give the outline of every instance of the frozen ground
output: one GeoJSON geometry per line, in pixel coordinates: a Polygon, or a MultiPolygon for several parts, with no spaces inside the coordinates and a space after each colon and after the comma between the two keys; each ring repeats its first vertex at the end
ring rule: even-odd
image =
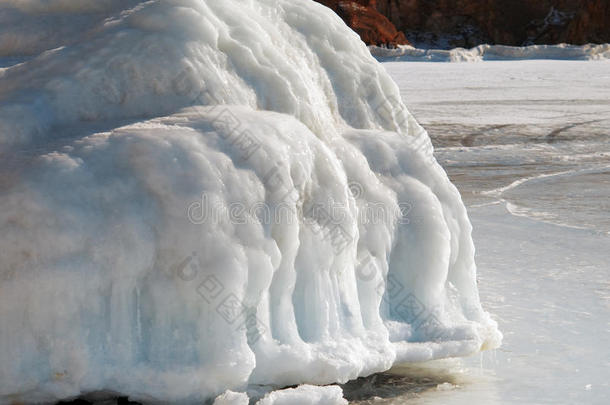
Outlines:
{"type": "MultiPolygon", "coordinates": [[[[436,147],[436,155],[462,193],[474,226],[479,285],[483,305],[495,315],[505,336],[502,348],[464,360],[429,364],[425,371],[417,370],[418,380],[425,376],[427,383],[381,391],[382,397],[394,397],[402,388],[404,393],[395,399],[360,402],[403,404],[606,404],[610,395],[610,234],[610,63],[570,61],[512,61],[473,63],[384,63],[386,69],[398,83],[407,107],[429,132],[436,147]],[[437,385],[438,389],[418,393],[418,388],[437,385]]],[[[413,381],[413,370],[401,370],[408,382],[413,381]]]]}

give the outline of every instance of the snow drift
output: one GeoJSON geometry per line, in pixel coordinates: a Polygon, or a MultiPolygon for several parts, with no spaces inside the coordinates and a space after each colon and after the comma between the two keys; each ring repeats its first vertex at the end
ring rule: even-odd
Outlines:
{"type": "Polygon", "coordinates": [[[554,45],[534,45],[523,47],[484,44],[470,49],[456,48],[450,50],[430,49],[420,49],[405,45],[393,49],[373,46],[370,47],[371,53],[379,60],[393,61],[470,62],[475,62],[487,60],[521,60],[544,59],[569,60],[605,60],[610,59],[610,44],[590,44],[581,46],[564,44],[554,45]]]}
{"type": "Polygon", "coordinates": [[[255,385],[327,384],[385,370],[395,363],[469,354],[499,345],[500,334],[479,303],[470,224],[459,194],[433,156],[429,137],[403,106],[397,87],[356,36],[333,12],[309,0],[156,0],[143,2],[18,0],[3,3],[0,45],[6,66],[0,74],[0,403],[47,401],[98,391],[119,392],[140,400],[195,402],[255,385]],[[59,21],[70,26],[64,31],[51,28],[59,21]],[[31,39],[32,32],[54,32],[31,39]]]}

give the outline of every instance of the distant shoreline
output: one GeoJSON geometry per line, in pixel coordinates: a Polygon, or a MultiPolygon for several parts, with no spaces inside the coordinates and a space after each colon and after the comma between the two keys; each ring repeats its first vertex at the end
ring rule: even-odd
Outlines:
{"type": "Polygon", "coordinates": [[[526,60],[545,59],[568,60],[610,60],[610,44],[598,44],[576,45],[565,44],[551,45],[532,45],[523,47],[483,44],[470,49],[456,48],[450,50],[418,48],[407,45],[401,45],[395,48],[390,48],[374,46],[369,46],[372,55],[380,61],[418,61],[441,62],[473,62],[487,60],[526,60]]]}

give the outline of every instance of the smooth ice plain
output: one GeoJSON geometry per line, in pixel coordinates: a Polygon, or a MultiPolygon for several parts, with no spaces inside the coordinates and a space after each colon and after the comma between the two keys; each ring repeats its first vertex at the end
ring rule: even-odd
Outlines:
{"type": "Polygon", "coordinates": [[[608,280],[610,266],[610,61],[531,60],[472,63],[431,63],[391,62],[383,64],[399,86],[405,104],[431,135],[437,158],[461,193],[474,226],[473,237],[477,249],[478,283],[483,305],[494,314],[505,335],[502,348],[466,359],[427,365],[427,371],[409,369],[396,372],[434,377],[437,384],[449,383],[423,393],[410,392],[397,398],[371,402],[383,404],[606,404],[610,394],[610,285],[608,280]]]}

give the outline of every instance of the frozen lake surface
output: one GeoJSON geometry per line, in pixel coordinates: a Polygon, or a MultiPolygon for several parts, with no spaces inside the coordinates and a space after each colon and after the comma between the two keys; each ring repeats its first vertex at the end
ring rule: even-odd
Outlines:
{"type": "Polygon", "coordinates": [[[401,88],[402,96],[410,110],[431,135],[438,159],[462,193],[473,223],[482,304],[496,317],[504,336],[503,347],[472,358],[425,365],[427,371],[400,370],[409,377],[405,381],[426,378],[423,384],[397,384],[378,395],[387,399],[368,400],[357,403],[412,404],[606,404],[610,395],[610,125],[610,63],[570,61],[512,61],[473,63],[428,63],[394,62],[383,64],[401,88]],[[420,392],[420,388],[439,385],[437,389],[420,392]]]}

